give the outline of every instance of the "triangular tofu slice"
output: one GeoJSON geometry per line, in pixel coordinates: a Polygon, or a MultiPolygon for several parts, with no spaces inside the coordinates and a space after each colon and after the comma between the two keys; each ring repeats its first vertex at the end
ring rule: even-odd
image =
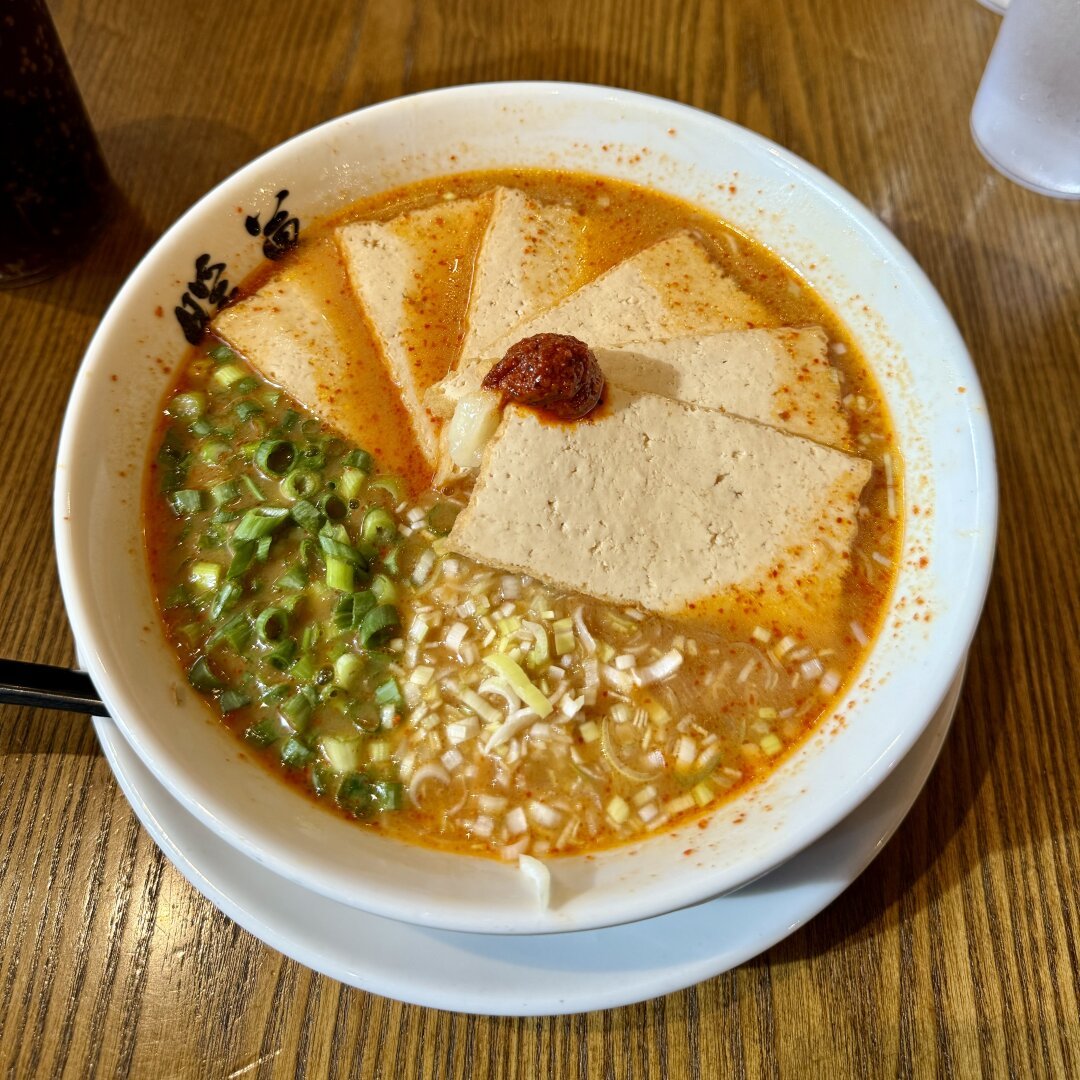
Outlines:
{"type": "Polygon", "coordinates": [[[740,624],[781,615],[786,625],[809,624],[837,611],[858,523],[859,497],[872,469],[868,461],[762,425],[667,398],[608,387],[608,398],[598,418],[571,424],[546,423],[530,410],[511,405],[486,450],[472,497],[448,536],[447,548],[488,565],[536,577],[556,587],[674,617],[711,615],[740,624]]]}
{"type": "Polygon", "coordinates": [[[531,319],[555,304],[582,284],[585,223],[582,215],[568,207],[538,202],[517,189],[499,187],[494,191],[492,213],[479,250],[472,285],[466,332],[461,354],[464,358],[491,355],[489,349],[519,323],[531,319]]]}
{"type": "MultiPolygon", "coordinates": [[[[651,393],[721,410],[838,447],[846,447],[849,440],[848,425],[841,408],[839,374],[828,358],[826,333],[818,327],[738,331],[593,350],[606,380],[624,389],[651,393]]],[[[449,420],[462,397],[477,391],[493,360],[468,364],[431,387],[425,400],[434,417],[449,420]]]]}
{"type": "Polygon", "coordinates": [[[363,222],[340,227],[336,234],[354,292],[361,303],[385,355],[387,365],[409,415],[418,443],[430,464],[436,459],[436,431],[421,401],[425,390],[448,372],[459,352],[475,255],[491,206],[490,197],[441,201],[427,208],[407,212],[387,222],[363,222]]]}
{"type": "Polygon", "coordinates": [[[222,311],[213,321],[213,330],[269,380],[285,389],[297,401],[316,413],[327,395],[328,382],[343,370],[347,363],[339,338],[325,316],[322,303],[303,278],[285,272],[274,277],[253,295],[222,311]]]}
{"type": "Polygon", "coordinates": [[[408,431],[408,417],[380,360],[379,351],[348,290],[336,246],[329,242],[302,248],[289,262],[254,294],[217,314],[211,329],[245,358],[255,369],[341,433],[350,442],[370,448],[387,468],[416,477],[425,471],[414,441],[398,434],[388,442],[379,433],[408,431]]]}
{"type": "Polygon", "coordinates": [[[519,324],[490,347],[489,354],[500,358],[514,342],[540,332],[570,334],[595,347],[665,339],[688,335],[773,325],[775,321],[763,306],[726,275],[704,247],[690,233],[680,233],[651,245],[621,262],[541,314],[519,324]]]}

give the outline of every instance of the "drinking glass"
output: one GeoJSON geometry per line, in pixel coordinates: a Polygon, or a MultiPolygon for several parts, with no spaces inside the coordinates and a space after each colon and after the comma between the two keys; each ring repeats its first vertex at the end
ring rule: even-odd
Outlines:
{"type": "Polygon", "coordinates": [[[1070,199],[1080,199],[1080,0],[1011,0],[977,93],[971,115],[971,129],[976,144],[987,160],[1010,180],[1043,194],[1070,199]]]}
{"type": "Polygon", "coordinates": [[[0,287],[33,283],[56,272],[80,254],[100,230],[105,214],[110,184],[103,158],[54,25],[43,0],[0,0],[0,251],[0,287]]]}

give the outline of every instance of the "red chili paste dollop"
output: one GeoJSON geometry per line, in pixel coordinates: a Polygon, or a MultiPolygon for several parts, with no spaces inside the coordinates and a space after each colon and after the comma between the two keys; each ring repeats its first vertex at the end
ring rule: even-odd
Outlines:
{"type": "Polygon", "coordinates": [[[503,358],[494,365],[483,381],[484,387],[501,393],[505,399],[541,410],[560,420],[573,421],[587,416],[600,402],[604,385],[603,374],[591,349],[582,341],[569,335],[542,333],[521,340],[509,348],[503,358]]]}

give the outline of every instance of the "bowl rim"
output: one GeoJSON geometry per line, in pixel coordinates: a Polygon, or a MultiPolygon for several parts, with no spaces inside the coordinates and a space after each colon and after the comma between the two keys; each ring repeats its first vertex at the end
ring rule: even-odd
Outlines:
{"type": "MultiPolygon", "coordinates": [[[[326,121],[262,153],[204,194],[164,232],[133,270],[103,316],[80,365],[80,375],[101,352],[119,316],[162,251],[204,212],[206,205],[222,191],[257,179],[277,156],[323,141],[328,131],[351,124],[358,116],[412,110],[429,100],[467,102],[501,96],[557,95],[584,102],[608,100],[669,119],[681,116],[721,128],[728,138],[774,157],[792,176],[799,177],[885,252],[895,271],[926,305],[927,316],[943,336],[942,349],[963,376],[967,387],[966,416],[978,479],[975,517],[979,538],[971,547],[964,593],[953,601],[953,634],[920,673],[918,692],[925,707],[917,718],[905,724],[879,756],[823,811],[791,824],[783,843],[768,847],[767,854],[748,859],[738,882],[717,888],[688,874],[686,883],[630,898],[621,905],[618,917],[597,916],[568,925],[537,925],[534,920],[510,922],[494,930],[508,933],[571,930],[636,920],[697,901],[750,881],[796,854],[846,816],[876,788],[916,741],[944,697],[975,631],[991,576],[998,506],[993,440],[976,371],[954,321],[924,272],[893,234],[852,195],[812,165],[757,133],[697,108],[634,91],[570,82],[508,81],[448,87],[380,102],[326,121]]],[[[331,884],[317,882],[270,847],[254,845],[241,819],[193,796],[187,774],[170,766],[154,733],[143,721],[138,704],[116,684],[97,647],[84,648],[87,667],[128,742],[162,782],[196,816],[234,846],[283,875],[331,896],[374,912],[447,929],[493,931],[482,912],[469,914],[449,904],[446,910],[422,910],[403,915],[396,895],[345,896],[331,884]]],[[[66,519],[70,498],[65,465],[79,455],[80,384],[77,377],[60,437],[54,505],[54,528],[62,591],[76,640],[82,646],[96,643],[95,620],[85,582],[74,572],[73,533],[66,519]]]]}

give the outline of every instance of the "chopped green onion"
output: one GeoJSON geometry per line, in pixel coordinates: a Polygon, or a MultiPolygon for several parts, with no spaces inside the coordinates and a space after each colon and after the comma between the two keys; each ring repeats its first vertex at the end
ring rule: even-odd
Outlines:
{"type": "Polygon", "coordinates": [[[760,740],[759,746],[764,753],[769,756],[774,756],[783,749],[783,745],[780,739],[773,733],[769,733],[760,740]]]}
{"type": "Polygon", "coordinates": [[[397,525],[393,517],[384,508],[374,508],[366,512],[361,529],[361,535],[366,542],[382,545],[389,543],[397,534],[397,525]]]}
{"type": "Polygon", "coordinates": [[[339,522],[348,515],[348,507],[345,501],[334,492],[328,492],[320,498],[318,505],[320,509],[331,522],[339,522]]]}
{"type": "Polygon", "coordinates": [[[496,653],[483,657],[483,663],[499,675],[505,678],[524,703],[542,718],[548,716],[553,710],[551,703],[543,693],[534,686],[520,666],[507,655],[496,653]]]}
{"type": "Polygon", "coordinates": [[[255,540],[247,539],[239,539],[233,538],[231,545],[233,556],[226,574],[227,578],[232,579],[240,577],[249,568],[255,557],[257,544],[255,540]]]}
{"type": "Polygon", "coordinates": [[[261,748],[266,748],[277,742],[281,734],[280,730],[276,722],[272,718],[267,718],[251,726],[245,731],[244,736],[247,741],[261,748]]]}
{"type": "Polygon", "coordinates": [[[235,480],[229,480],[221,483],[212,488],[210,493],[213,501],[218,507],[227,505],[239,499],[241,494],[239,486],[235,480]]]}
{"type": "Polygon", "coordinates": [[[227,689],[221,695],[218,701],[219,707],[222,713],[228,713],[248,706],[251,702],[250,697],[244,692],[232,689],[227,689]]]}
{"type": "Polygon", "coordinates": [[[176,395],[169,404],[168,410],[173,415],[184,419],[196,420],[205,412],[207,403],[207,395],[201,391],[192,391],[176,395]]]}
{"type": "Polygon", "coordinates": [[[199,457],[205,462],[209,464],[218,464],[226,456],[230,453],[231,448],[228,443],[218,439],[203,442],[199,449],[199,457]]]}
{"type": "Polygon", "coordinates": [[[200,561],[192,564],[188,576],[189,583],[198,590],[205,593],[215,591],[218,587],[221,579],[222,569],[221,565],[215,562],[200,561]]]}
{"type": "Polygon", "coordinates": [[[363,449],[358,448],[351,451],[345,456],[343,464],[348,468],[353,468],[358,470],[365,474],[369,474],[373,471],[375,464],[374,458],[370,453],[363,449]]]}
{"type": "Polygon", "coordinates": [[[192,434],[200,438],[204,438],[214,432],[214,427],[211,421],[207,417],[203,416],[197,419],[191,424],[189,429],[192,434]]]}
{"type": "Polygon", "coordinates": [[[351,652],[345,652],[338,657],[334,664],[334,684],[347,691],[351,691],[355,688],[363,669],[363,661],[355,654],[351,652]]]}
{"type": "Polygon", "coordinates": [[[267,607],[257,617],[255,623],[255,631],[259,640],[267,644],[272,644],[282,640],[288,628],[289,616],[287,611],[280,607],[267,607]]]}
{"type": "Polygon", "coordinates": [[[323,527],[318,536],[319,545],[326,557],[331,557],[346,561],[365,570],[369,567],[372,556],[370,551],[358,546],[354,547],[347,542],[348,534],[342,526],[328,526],[323,527]]]}
{"type": "Polygon", "coordinates": [[[248,375],[235,385],[235,390],[239,393],[244,394],[248,394],[259,388],[259,381],[254,376],[248,375]]]}
{"type": "Polygon", "coordinates": [[[444,536],[450,532],[462,508],[452,503],[440,502],[433,505],[427,513],[427,526],[435,535],[444,536]]]}
{"type": "Polygon", "coordinates": [[[266,655],[267,663],[279,670],[286,670],[292,661],[297,649],[295,639],[289,638],[281,641],[266,655]]]}
{"type": "Polygon", "coordinates": [[[379,811],[391,811],[403,809],[405,802],[405,792],[403,784],[397,781],[381,780],[374,780],[371,784],[379,811]]]}
{"type": "Polygon", "coordinates": [[[234,540],[254,540],[270,534],[289,516],[288,508],[269,506],[260,506],[247,511],[237,526],[234,535],[234,540]]]}
{"type": "Polygon", "coordinates": [[[352,629],[353,598],[351,594],[341,597],[335,606],[332,618],[334,629],[340,632],[352,629]]]}
{"type": "Polygon", "coordinates": [[[264,411],[261,405],[256,402],[249,399],[244,399],[237,402],[234,406],[234,410],[238,418],[243,422],[264,411]]]}
{"type": "Polygon", "coordinates": [[[314,494],[319,488],[322,483],[318,473],[306,468],[295,468],[285,476],[280,485],[280,490],[285,497],[291,500],[305,499],[314,494]]]}
{"type": "Polygon", "coordinates": [[[548,665],[550,654],[549,643],[546,629],[539,623],[528,623],[526,628],[533,628],[534,639],[536,643],[528,655],[529,664],[538,671],[548,665]]]}
{"type": "Polygon", "coordinates": [[[255,465],[266,475],[272,477],[280,477],[285,475],[293,463],[296,453],[294,445],[290,441],[282,440],[264,439],[258,444],[253,457],[255,465]]]}
{"type": "Polygon", "coordinates": [[[321,528],[323,521],[323,516],[316,507],[305,499],[297,499],[290,511],[294,521],[308,532],[315,533],[321,528]]]}
{"type": "Polygon", "coordinates": [[[244,474],[241,479],[247,489],[248,493],[259,503],[265,502],[265,495],[252,478],[248,475],[244,474]]]}
{"type": "Polygon", "coordinates": [[[238,653],[242,653],[250,641],[252,630],[250,622],[246,615],[241,612],[234,616],[211,634],[207,639],[207,647],[212,648],[223,642],[227,643],[238,653]]]}
{"type": "Polygon", "coordinates": [[[302,655],[295,660],[290,669],[290,673],[294,679],[300,682],[307,682],[314,678],[316,671],[315,666],[310,656],[302,655]]]}
{"type": "Polygon", "coordinates": [[[715,796],[715,792],[711,785],[706,781],[702,780],[691,789],[690,793],[698,807],[703,807],[709,804],[715,796]]]}
{"type": "Polygon", "coordinates": [[[370,481],[368,487],[369,491],[377,489],[385,490],[392,501],[391,506],[397,506],[404,500],[404,485],[401,479],[395,476],[380,476],[370,481]]]}
{"type": "Polygon", "coordinates": [[[398,598],[397,587],[391,579],[383,574],[375,574],[370,583],[370,589],[379,604],[395,603],[398,598]]]}
{"type": "Polygon", "coordinates": [[[208,690],[220,688],[223,684],[213,673],[205,656],[199,656],[188,670],[188,679],[192,686],[201,690],[208,690]]]}
{"type": "Polygon", "coordinates": [[[182,582],[172,589],[166,598],[165,603],[166,610],[181,606],[189,601],[190,597],[187,587],[182,582]]]}
{"type": "Polygon", "coordinates": [[[309,469],[320,470],[326,465],[326,455],[324,447],[318,444],[309,444],[302,452],[302,461],[297,464],[309,469]]]}
{"type": "Polygon", "coordinates": [[[222,343],[208,350],[208,355],[217,362],[222,363],[236,359],[236,355],[232,349],[222,343]]]}
{"type": "Polygon", "coordinates": [[[359,759],[359,749],[358,740],[354,738],[350,739],[325,736],[318,742],[332,769],[339,773],[348,773],[356,769],[359,759]]]}
{"type": "Polygon", "coordinates": [[[350,773],[343,780],[338,790],[337,801],[341,808],[358,817],[368,816],[379,808],[379,797],[372,783],[363,775],[356,773],[350,773]]]}
{"type": "Polygon", "coordinates": [[[210,620],[216,622],[221,616],[240,596],[242,592],[241,586],[235,581],[227,580],[217,592],[209,611],[210,620]]]}
{"type": "Polygon", "coordinates": [[[390,604],[380,604],[369,611],[364,617],[358,633],[361,644],[365,647],[377,647],[393,637],[400,628],[400,618],[396,607],[390,604]]]}
{"type": "Polygon", "coordinates": [[[306,588],[309,582],[308,576],[303,566],[295,565],[288,570],[276,583],[279,588],[298,591],[306,588]]]}
{"type": "Polygon", "coordinates": [[[289,407],[282,416],[280,426],[282,430],[287,432],[292,429],[300,418],[300,414],[295,410],[289,407]]]}
{"type": "Polygon", "coordinates": [[[197,489],[181,489],[172,492],[170,499],[174,512],[179,516],[189,516],[199,511],[202,507],[202,492],[197,489]]]}
{"type": "Polygon", "coordinates": [[[289,693],[291,687],[289,683],[284,682],[273,684],[267,687],[261,694],[261,701],[264,703],[272,703],[285,696],[289,693]]]}
{"type": "Polygon", "coordinates": [[[374,702],[379,705],[399,705],[403,703],[403,698],[399,686],[394,678],[390,677],[376,688],[373,695],[374,702]]]}
{"type": "Polygon", "coordinates": [[[280,752],[281,762],[289,767],[300,768],[305,767],[312,762],[315,756],[315,752],[294,734],[283,745],[280,752]]]}
{"type": "Polygon", "coordinates": [[[369,743],[367,748],[369,761],[373,764],[380,764],[391,760],[391,747],[389,743],[382,740],[378,740],[369,743]]]}
{"type": "Polygon", "coordinates": [[[217,369],[212,377],[213,381],[222,387],[229,387],[246,377],[247,373],[243,368],[236,364],[231,363],[227,363],[217,369]]]}
{"type": "Polygon", "coordinates": [[[307,690],[301,690],[290,698],[282,705],[281,712],[293,726],[299,728],[304,726],[310,718],[315,704],[312,699],[313,693],[307,690]]]}
{"type": "Polygon", "coordinates": [[[362,470],[351,467],[345,467],[341,475],[340,482],[340,490],[343,497],[348,500],[356,499],[363,488],[366,481],[366,475],[362,470]]]}
{"type": "Polygon", "coordinates": [[[354,587],[354,568],[353,564],[339,558],[327,555],[326,560],[326,586],[341,592],[351,593],[354,587]]]}
{"type": "Polygon", "coordinates": [[[352,601],[352,613],[351,624],[353,629],[359,629],[365,616],[375,607],[378,602],[373,592],[369,590],[364,590],[353,594],[352,601]]]}

